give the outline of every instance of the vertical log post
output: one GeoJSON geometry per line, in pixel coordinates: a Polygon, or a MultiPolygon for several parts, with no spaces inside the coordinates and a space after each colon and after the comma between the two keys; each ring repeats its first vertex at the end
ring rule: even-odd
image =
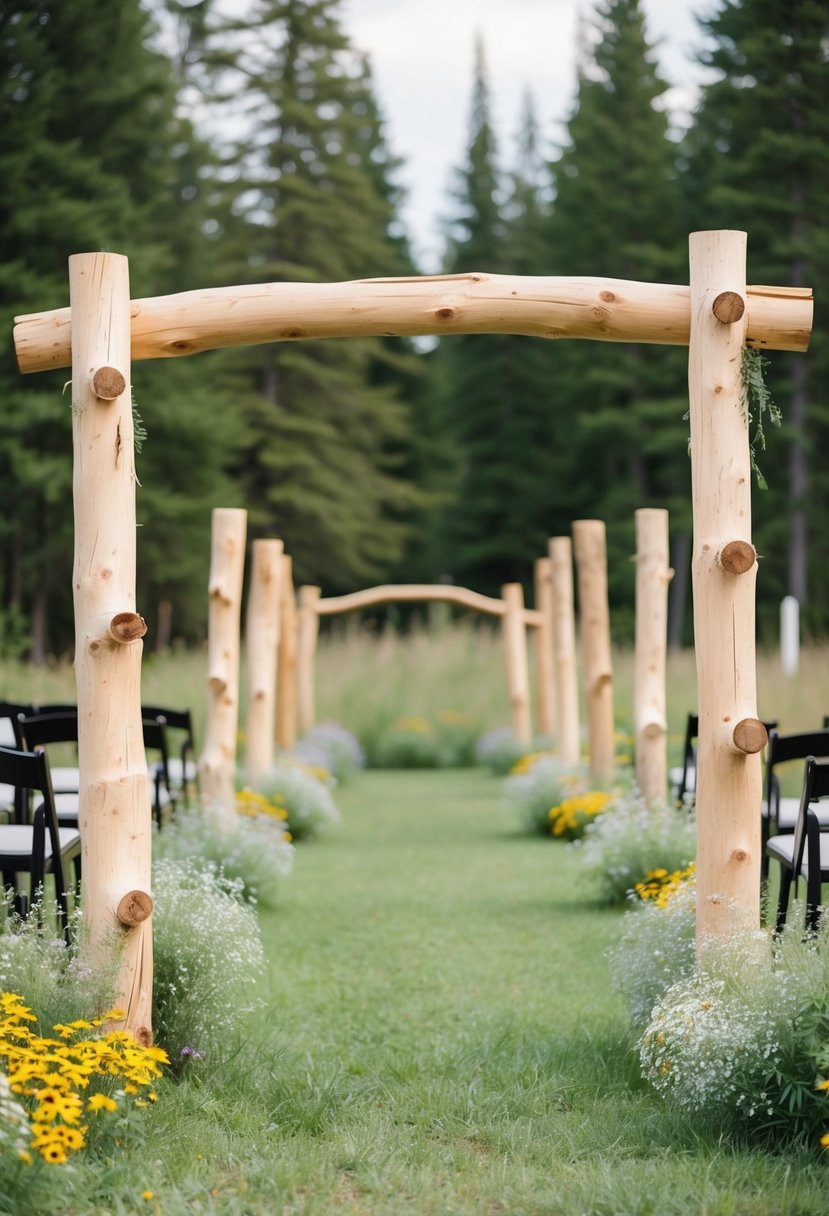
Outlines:
{"type": "Polygon", "coordinates": [[[321,587],[305,585],[299,589],[299,606],[297,656],[298,729],[301,736],[307,733],[315,725],[315,660],[319,629],[319,618],[317,610],[317,604],[321,596],[321,587]]]}
{"type": "Polygon", "coordinates": [[[553,661],[553,624],[551,563],[549,558],[540,558],[535,561],[535,606],[540,615],[540,623],[535,632],[535,662],[537,687],[536,691],[539,734],[552,739],[556,732],[555,696],[553,661]]]}
{"type": "Polygon", "coordinates": [[[240,633],[241,602],[245,552],[247,513],[244,509],[218,508],[212,512],[212,539],[209,584],[208,649],[208,698],[204,748],[199,763],[202,793],[206,801],[219,811],[232,812],[235,802],[235,778],[239,699],[240,633]]]}
{"type": "Polygon", "coordinates": [[[141,715],[141,657],[146,626],[135,607],[136,539],[134,438],[130,381],[130,302],[128,260],[120,255],[99,253],[70,256],[69,277],[72,329],[72,386],[75,534],[73,588],[76,628],[75,664],[78,708],[79,818],[83,847],[83,913],[92,960],[108,950],[116,934],[123,938],[118,981],[119,1001],[127,1011],[126,1029],[145,1045],[152,1041],[152,934],[150,916],[151,812],[141,715]]]}
{"type": "Polygon", "coordinates": [[[599,520],[581,520],[573,523],[574,550],[577,569],[584,683],[591,771],[596,781],[605,782],[612,780],[614,770],[614,725],[613,682],[607,581],[606,531],[604,522],[599,520]]]}
{"type": "Polygon", "coordinates": [[[553,607],[553,643],[555,674],[555,687],[558,698],[558,754],[563,764],[570,766],[578,765],[581,757],[580,723],[575,630],[572,546],[570,536],[550,538],[549,545],[553,607]]]}
{"type": "Polygon", "coordinates": [[[280,622],[281,580],[283,541],[276,539],[253,541],[251,575],[246,623],[247,706],[245,736],[245,764],[247,776],[254,782],[270,768],[273,762],[275,725],[277,664],[280,622]]]}
{"type": "Polygon", "coordinates": [[[668,588],[673,572],[669,567],[669,537],[667,510],[646,508],[635,511],[636,540],[635,660],[634,665],[634,718],[636,742],[636,781],[647,803],[664,802],[667,795],[667,754],[666,675],[668,588]]]}
{"type": "Polygon", "coordinates": [[[502,596],[505,606],[505,614],[503,620],[503,631],[507,671],[508,694],[510,702],[513,737],[521,744],[530,744],[532,736],[529,689],[529,679],[523,587],[520,583],[510,583],[502,586],[502,596]]]}
{"type": "Polygon", "coordinates": [[[693,580],[699,723],[696,805],[698,843],[697,866],[697,949],[708,934],[727,934],[734,926],[734,908],[740,920],[751,927],[759,925],[761,760],[767,734],[756,712],[755,627],[756,554],[751,542],[751,476],[747,413],[741,376],[741,360],[745,334],[746,234],[734,231],[693,232],[690,237],[691,324],[689,355],[689,384],[694,535],[693,580]]]}
{"type": "Polygon", "coordinates": [[[297,736],[297,666],[298,626],[296,598],[292,574],[292,558],[284,554],[282,574],[281,626],[279,644],[277,683],[276,736],[278,747],[287,752],[293,749],[297,736]]]}

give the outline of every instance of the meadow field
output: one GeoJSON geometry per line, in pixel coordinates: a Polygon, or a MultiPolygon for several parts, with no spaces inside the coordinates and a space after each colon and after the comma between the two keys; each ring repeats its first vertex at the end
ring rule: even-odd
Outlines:
{"type": "MultiPolygon", "coordinates": [[[[554,840],[524,833],[503,805],[503,782],[480,769],[362,772],[335,791],[343,822],[317,839],[298,845],[293,874],[280,881],[278,903],[258,910],[267,961],[253,1012],[240,1017],[218,1047],[158,1085],[158,1099],[118,1150],[86,1151],[67,1164],[0,1186],[0,1209],[25,1216],[127,1216],[141,1210],[167,1216],[213,1213],[239,1216],[601,1216],[819,1216],[827,1209],[824,1151],[807,1136],[772,1145],[729,1134],[715,1117],[700,1124],[667,1105],[641,1079],[629,1014],[613,983],[607,951],[619,942],[622,909],[605,905],[583,874],[577,852],[554,840]]],[[[492,631],[440,623],[404,634],[348,629],[322,638],[317,666],[318,716],[338,720],[365,740],[397,716],[470,715],[482,733],[508,722],[502,650],[492,631]]],[[[792,729],[819,723],[827,707],[817,694],[829,647],[803,654],[809,694],[782,676],[775,656],[759,657],[760,713],[792,729]]],[[[150,654],[144,664],[144,698],[193,708],[199,732],[203,725],[205,653],[150,654]]],[[[3,693],[43,701],[73,696],[71,667],[3,665],[3,693]]],[[[670,747],[676,758],[686,713],[695,706],[693,655],[684,652],[669,658],[670,747]]],[[[622,732],[630,730],[632,655],[616,653],[616,718],[622,732]]],[[[209,950],[221,956],[229,944],[206,930],[209,950]]]]}

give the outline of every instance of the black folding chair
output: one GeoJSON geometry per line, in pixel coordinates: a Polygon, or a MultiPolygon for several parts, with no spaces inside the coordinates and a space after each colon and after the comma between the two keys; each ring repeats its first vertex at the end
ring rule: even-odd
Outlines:
{"type": "Polygon", "coordinates": [[[5,886],[14,889],[20,911],[26,914],[42,888],[47,873],[54,876],[56,898],[64,937],[69,940],[68,904],[65,866],[72,862],[74,866],[75,884],[81,880],[81,839],[77,829],[59,826],[56,812],[47,756],[41,747],[32,753],[0,747],[0,782],[13,786],[22,793],[27,804],[34,798],[35,807],[31,823],[0,825],[0,868],[5,886]],[[18,890],[18,874],[30,874],[30,888],[28,900],[18,890]]]}
{"type": "MultiPolygon", "coordinates": [[[[829,759],[829,730],[794,733],[783,735],[773,728],[769,734],[769,741],[767,751],[764,796],[761,809],[763,854],[761,864],[761,875],[764,882],[768,879],[769,855],[764,848],[771,836],[782,833],[793,833],[797,819],[801,797],[782,797],[778,766],[794,761],[805,761],[810,756],[820,759],[829,759]]],[[[829,826],[829,814],[820,811],[819,818],[829,826]]]]}
{"type": "Polygon", "coordinates": [[[813,804],[823,798],[829,797],[829,763],[820,764],[813,755],[806,759],[801,798],[793,832],[770,837],[765,847],[769,857],[778,861],[781,867],[780,889],[775,931],[780,931],[785,925],[792,882],[796,883],[801,876],[806,879],[806,929],[815,929],[819,918],[821,889],[822,885],[829,882],[829,833],[821,830],[821,825],[813,804]]]}
{"type": "Polygon", "coordinates": [[[682,766],[671,770],[671,779],[676,789],[675,797],[677,806],[681,806],[693,801],[696,788],[696,742],[698,734],[698,715],[689,713],[687,717],[685,734],[683,746],[683,757],[682,766]]]}
{"type": "MultiPolygon", "coordinates": [[[[32,712],[32,705],[25,703],[6,701],[0,701],[0,746],[19,750],[21,746],[17,725],[17,718],[22,713],[28,714],[32,712]]],[[[23,812],[15,803],[20,800],[16,796],[16,791],[8,785],[0,784],[0,809],[8,819],[9,815],[18,821],[21,817],[23,812]]]]}
{"type": "MultiPolygon", "coordinates": [[[[25,750],[65,743],[78,743],[78,720],[76,706],[70,706],[50,713],[37,713],[17,718],[21,742],[25,750]]],[[[156,756],[150,765],[150,775],[153,782],[153,814],[161,827],[164,811],[173,809],[175,800],[171,792],[168,763],[168,751],[165,720],[161,717],[142,722],[145,749],[156,756]]],[[[58,768],[62,784],[54,796],[57,816],[61,824],[77,826],[79,813],[78,800],[79,773],[77,769],[58,768]]]]}
{"type": "Polygon", "coordinates": [[[189,795],[191,787],[198,791],[198,770],[195,752],[195,744],[191,709],[175,710],[167,707],[142,705],[142,717],[146,720],[164,718],[169,739],[174,735],[180,738],[178,755],[168,755],[168,768],[170,787],[176,803],[180,797],[184,806],[189,805],[189,795]]]}

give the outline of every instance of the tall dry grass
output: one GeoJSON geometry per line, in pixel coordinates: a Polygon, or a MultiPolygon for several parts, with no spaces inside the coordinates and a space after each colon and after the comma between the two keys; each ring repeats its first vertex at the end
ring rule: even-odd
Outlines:
{"type": "MultiPolygon", "coordinates": [[[[430,625],[420,625],[402,634],[390,628],[378,630],[353,619],[322,631],[316,665],[317,718],[337,720],[363,738],[371,738],[400,715],[433,718],[447,709],[471,715],[481,732],[510,724],[504,656],[499,631],[487,623],[451,622],[437,612],[430,625]]],[[[812,645],[802,651],[799,677],[785,677],[777,653],[761,652],[758,656],[758,711],[763,720],[776,718],[784,731],[819,727],[829,708],[829,644],[812,645]]],[[[142,681],[143,697],[148,702],[193,708],[198,739],[202,738],[206,697],[206,649],[145,656],[142,681]]],[[[0,663],[0,698],[37,701],[70,701],[75,695],[72,665],[64,663],[36,667],[10,659],[0,663]]],[[[678,751],[687,713],[696,709],[696,677],[693,651],[681,651],[669,655],[667,693],[671,755],[678,751]]],[[[615,651],[614,689],[616,721],[622,732],[632,730],[633,656],[629,648],[615,651]]],[[[244,727],[245,692],[242,688],[240,726],[244,727]]]]}

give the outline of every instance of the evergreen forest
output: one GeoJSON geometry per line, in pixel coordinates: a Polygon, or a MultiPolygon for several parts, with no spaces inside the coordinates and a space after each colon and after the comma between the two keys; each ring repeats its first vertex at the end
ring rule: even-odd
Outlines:
{"type": "MultiPolygon", "coordinates": [[[[391,152],[369,60],[346,34],[338,0],[117,0],[0,0],[0,494],[0,653],[42,661],[72,649],[72,508],[71,409],[63,373],[20,376],[11,343],[13,316],[67,303],[66,259],[70,253],[109,248],[129,256],[133,297],[213,286],[276,281],[322,282],[419,273],[401,217],[400,165],[391,152]]],[[[451,581],[493,594],[504,581],[522,580],[531,599],[533,560],[577,518],[607,521],[612,617],[619,641],[632,636],[634,509],[651,505],[670,509],[673,579],[670,631],[673,645],[690,642],[690,482],[685,351],[669,348],[469,335],[436,343],[382,339],[274,344],[133,366],[135,407],[147,432],[140,451],[138,606],[149,622],[151,647],[162,606],[175,638],[190,644],[204,637],[211,507],[247,506],[250,536],[281,536],[294,559],[295,579],[337,594],[379,581],[451,581]]],[[[829,477],[821,462],[829,447],[829,7],[824,0],[721,0],[704,6],[704,82],[686,127],[672,129],[663,79],[640,0],[597,0],[579,46],[576,93],[557,139],[536,120],[542,98],[527,96],[519,128],[506,149],[496,141],[484,46],[476,47],[466,145],[446,201],[444,269],[535,275],[584,275],[687,283],[687,233],[699,228],[739,228],[749,232],[749,282],[813,287],[817,303],[809,355],[772,354],[764,371],[783,421],[756,455],[767,487],[754,492],[754,536],[759,554],[758,621],[764,639],[774,640],[781,597],[796,595],[807,634],[829,634],[829,477]]]]}

